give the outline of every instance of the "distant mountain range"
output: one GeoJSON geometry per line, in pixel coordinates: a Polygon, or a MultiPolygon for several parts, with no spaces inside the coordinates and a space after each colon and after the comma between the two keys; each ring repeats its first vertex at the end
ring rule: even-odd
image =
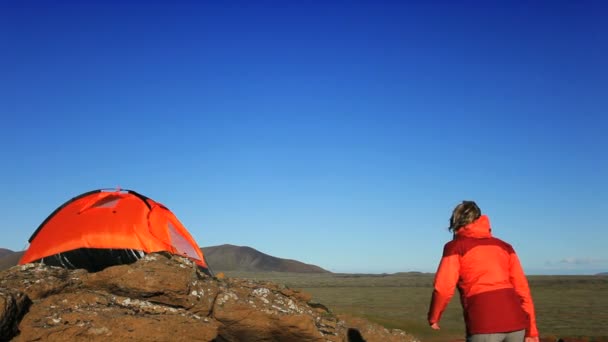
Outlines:
{"type": "Polygon", "coordinates": [[[600,273],[598,273],[595,275],[602,276],[608,276],[608,272],[604,272],[600,273]]]}
{"type": "MultiPolygon", "coordinates": [[[[260,272],[283,272],[306,273],[329,273],[329,271],[317,266],[303,263],[295,260],[284,259],[268,255],[258,251],[250,247],[225,244],[225,245],[206,247],[201,248],[210,267],[214,272],[229,271],[260,272]]],[[[11,267],[17,265],[24,252],[14,252],[8,249],[0,248],[0,271],[11,267]]]]}

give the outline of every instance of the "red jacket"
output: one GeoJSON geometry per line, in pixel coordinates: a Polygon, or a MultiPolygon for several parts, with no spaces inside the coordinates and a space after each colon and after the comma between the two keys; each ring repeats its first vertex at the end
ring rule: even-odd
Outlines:
{"type": "Polygon", "coordinates": [[[479,334],[508,332],[526,329],[526,336],[531,337],[538,336],[534,307],[527,280],[514,249],[507,243],[492,236],[488,216],[482,215],[479,219],[457,231],[454,239],[445,245],[442,258],[435,277],[434,288],[428,318],[430,324],[439,322],[441,315],[454,293],[455,288],[458,287],[463,308],[466,327],[468,335],[479,334]]]}

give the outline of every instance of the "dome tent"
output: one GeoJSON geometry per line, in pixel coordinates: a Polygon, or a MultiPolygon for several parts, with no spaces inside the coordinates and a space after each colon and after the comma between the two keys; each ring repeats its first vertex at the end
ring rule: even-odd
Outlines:
{"type": "Polygon", "coordinates": [[[84,193],[64,203],[45,219],[29,239],[30,245],[18,264],[39,263],[73,269],[82,268],[95,273],[109,266],[132,263],[151,252],[165,252],[189,258],[208,274],[212,275],[203,254],[195,240],[172,212],[165,206],[132,190],[111,190],[101,189],[84,193]]]}

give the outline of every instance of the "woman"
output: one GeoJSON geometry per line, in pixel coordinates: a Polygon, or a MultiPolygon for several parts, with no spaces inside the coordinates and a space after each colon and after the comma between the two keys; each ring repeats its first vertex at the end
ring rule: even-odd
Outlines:
{"type": "Polygon", "coordinates": [[[459,290],[462,304],[468,342],[539,342],[533,303],[527,280],[514,249],[507,243],[492,236],[488,217],[482,213],[474,201],[464,201],[453,210],[449,228],[454,234],[453,240],[445,244],[442,258],[435,276],[434,289],[428,316],[428,321],[432,328],[438,330],[440,317],[454,293],[455,287],[459,290]]]}

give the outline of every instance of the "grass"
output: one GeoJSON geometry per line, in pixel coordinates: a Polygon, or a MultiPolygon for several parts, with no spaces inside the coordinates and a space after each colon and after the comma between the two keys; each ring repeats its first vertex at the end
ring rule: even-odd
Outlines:
{"type": "MultiPolygon", "coordinates": [[[[441,321],[442,329],[437,332],[430,329],[425,321],[432,290],[433,274],[408,273],[389,275],[302,274],[288,273],[247,273],[227,272],[228,276],[271,281],[308,292],[313,295],[313,299],[324,304],[337,314],[348,314],[365,318],[389,328],[403,329],[425,341],[433,342],[458,340],[464,337],[464,325],[459,300],[455,295],[444,314],[441,321]]],[[[536,307],[538,326],[542,337],[576,337],[589,341],[608,341],[608,276],[530,276],[529,281],[536,307]]]]}

